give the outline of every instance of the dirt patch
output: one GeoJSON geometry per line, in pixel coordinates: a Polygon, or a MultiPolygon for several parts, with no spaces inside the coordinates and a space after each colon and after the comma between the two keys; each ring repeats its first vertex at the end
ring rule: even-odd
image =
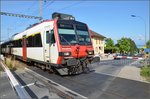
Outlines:
{"type": "Polygon", "coordinates": [[[19,60],[16,59],[11,57],[8,57],[6,58],[4,63],[7,65],[10,70],[15,71],[17,69],[23,69],[21,70],[25,69],[25,68],[27,65],[19,60]]]}
{"type": "Polygon", "coordinates": [[[146,78],[143,78],[140,74],[140,68],[139,68],[132,66],[125,66],[125,67],[121,69],[120,74],[119,72],[118,77],[129,79],[143,82],[147,82],[148,83],[145,79],[146,78]]]}
{"type": "Polygon", "coordinates": [[[19,61],[20,60],[15,60],[15,64],[14,62],[16,68],[19,69],[25,69],[25,68],[27,65],[26,64],[19,61]]]}

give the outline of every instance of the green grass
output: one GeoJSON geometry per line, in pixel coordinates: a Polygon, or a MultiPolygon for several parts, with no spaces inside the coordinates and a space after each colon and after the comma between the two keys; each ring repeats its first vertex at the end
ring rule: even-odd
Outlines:
{"type": "Polygon", "coordinates": [[[150,77],[150,65],[146,66],[144,66],[141,68],[140,75],[144,77],[150,77]]]}
{"type": "Polygon", "coordinates": [[[140,75],[144,77],[149,83],[150,81],[150,65],[146,65],[148,66],[144,66],[141,68],[140,75]]]}

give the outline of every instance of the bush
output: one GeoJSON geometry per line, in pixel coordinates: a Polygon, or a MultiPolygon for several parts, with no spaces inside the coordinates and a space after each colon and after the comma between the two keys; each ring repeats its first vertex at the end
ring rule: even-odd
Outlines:
{"type": "Polygon", "coordinates": [[[146,66],[144,66],[141,68],[140,75],[146,77],[150,77],[150,65],[146,66]]]}
{"type": "Polygon", "coordinates": [[[14,68],[13,63],[11,59],[10,58],[6,58],[6,64],[10,70],[15,70],[15,66],[14,68]]]}

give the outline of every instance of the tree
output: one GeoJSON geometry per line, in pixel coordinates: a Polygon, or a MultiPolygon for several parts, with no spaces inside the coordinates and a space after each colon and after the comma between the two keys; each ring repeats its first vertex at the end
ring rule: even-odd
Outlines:
{"type": "Polygon", "coordinates": [[[116,52],[117,48],[116,46],[115,48],[114,41],[110,38],[109,38],[105,40],[105,46],[106,44],[105,49],[105,51],[106,53],[111,52],[111,53],[116,52]]]}
{"type": "Polygon", "coordinates": [[[130,51],[129,49],[130,54],[133,54],[138,51],[138,49],[134,41],[130,38],[128,38],[128,39],[130,43],[130,51]]]}
{"type": "Polygon", "coordinates": [[[146,47],[149,48],[150,48],[150,40],[148,40],[146,44],[146,47]]]}
{"type": "Polygon", "coordinates": [[[126,38],[125,37],[121,38],[121,39],[116,42],[118,42],[117,45],[119,49],[120,53],[127,54],[128,53],[133,54],[137,51],[137,47],[135,43],[131,38],[126,38]]]}
{"type": "Polygon", "coordinates": [[[127,38],[123,38],[125,37],[121,38],[121,39],[116,42],[118,42],[118,46],[121,54],[122,52],[124,54],[129,52],[130,48],[130,43],[127,38]]]}

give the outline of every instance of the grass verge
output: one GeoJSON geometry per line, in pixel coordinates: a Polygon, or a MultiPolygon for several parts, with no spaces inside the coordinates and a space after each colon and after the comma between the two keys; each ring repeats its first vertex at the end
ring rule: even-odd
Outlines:
{"type": "Polygon", "coordinates": [[[144,77],[145,79],[146,77],[146,80],[150,82],[150,65],[146,65],[148,66],[144,66],[141,68],[140,75],[144,77]]]}
{"type": "Polygon", "coordinates": [[[5,62],[9,69],[14,71],[15,70],[16,70],[15,66],[13,64],[13,60],[12,62],[11,58],[6,58],[6,62],[5,62]]]}

